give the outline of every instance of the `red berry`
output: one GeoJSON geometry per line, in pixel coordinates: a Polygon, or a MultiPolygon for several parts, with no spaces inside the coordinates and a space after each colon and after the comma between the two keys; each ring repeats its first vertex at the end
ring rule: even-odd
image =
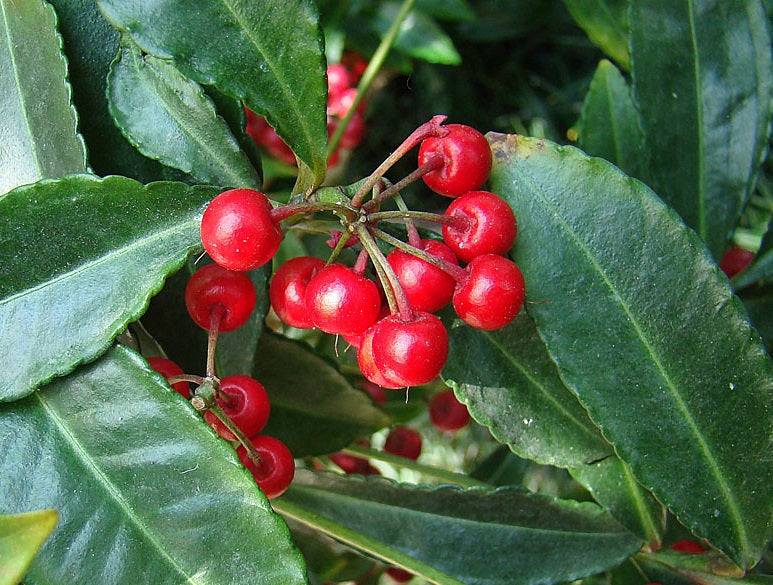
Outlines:
{"type": "Polygon", "coordinates": [[[269,126],[263,117],[258,115],[249,109],[245,107],[246,116],[247,122],[245,131],[251,138],[257,142],[259,137],[264,130],[269,126]]]}
{"type": "Polygon", "coordinates": [[[397,426],[392,428],[386,438],[384,446],[384,451],[388,453],[414,460],[417,460],[421,452],[422,444],[422,439],[420,434],[416,430],[403,426],[397,426]]]}
{"type": "Polygon", "coordinates": [[[697,542],[689,540],[684,540],[673,543],[669,548],[669,549],[680,552],[691,554],[699,554],[707,551],[705,548],[697,542]]]}
{"type": "Polygon", "coordinates": [[[327,66],[328,101],[329,100],[338,96],[345,90],[349,88],[353,85],[353,79],[348,69],[343,64],[337,63],[339,64],[331,64],[327,66]]]}
{"type": "Polygon", "coordinates": [[[449,389],[436,394],[432,399],[429,406],[429,416],[432,423],[439,431],[450,432],[456,431],[466,426],[469,421],[470,416],[466,406],[457,400],[452,390],[449,389]]]}
{"type": "Polygon", "coordinates": [[[250,459],[246,450],[243,446],[238,446],[237,453],[242,463],[252,474],[258,486],[269,499],[277,497],[286,491],[294,477],[295,465],[292,453],[286,445],[278,439],[263,434],[252,439],[252,443],[259,455],[260,461],[256,463],[250,459]]]}
{"type": "Polygon", "coordinates": [[[297,166],[297,160],[292,150],[279,136],[276,132],[273,127],[267,125],[266,127],[262,129],[255,139],[257,143],[267,151],[270,156],[290,166],[297,166]]]}
{"type": "MultiPolygon", "coordinates": [[[[218,397],[218,405],[237,427],[248,437],[254,437],[264,428],[268,420],[270,411],[270,403],[268,395],[263,385],[253,378],[243,375],[232,375],[222,379],[220,383],[220,392],[225,397],[218,397]]],[[[207,411],[204,418],[222,438],[233,441],[238,439],[211,411],[207,411]]]]}
{"type": "MultiPolygon", "coordinates": [[[[184,374],[183,370],[174,361],[161,357],[150,357],[146,359],[151,368],[165,378],[167,378],[184,374]]],[[[190,399],[190,387],[188,382],[181,381],[173,384],[171,387],[186,399],[190,399]]]]}
{"type": "Polygon", "coordinates": [[[377,286],[374,282],[358,274],[352,269],[341,264],[331,264],[318,271],[310,280],[306,289],[306,306],[313,323],[322,331],[333,334],[354,335],[364,332],[375,321],[381,308],[381,300],[377,286]]]}
{"type": "Polygon", "coordinates": [[[467,279],[459,284],[453,296],[453,306],[458,316],[466,323],[475,328],[485,330],[494,330],[499,329],[510,323],[520,311],[525,298],[525,283],[521,272],[517,265],[503,256],[492,254],[484,254],[473,259],[465,269],[468,275],[467,279]]]}
{"type": "Polygon", "coordinates": [[[366,459],[340,452],[328,455],[329,459],[344,471],[344,473],[349,474],[370,475],[369,470],[370,462],[366,459]]]}
{"type": "MultiPolygon", "coordinates": [[[[446,306],[451,300],[456,284],[455,278],[448,273],[401,249],[395,247],[386,258],[394,270],[412,308],[418,311],[435,312],[446,306]]],[[[458,266],[457,258],[451,249],[443,243],[436,240],[421,240],[422,248],[425,252],[458,266]]]]}
{"type": "Polygon", "coordinates": [[[225,332],[236,329],[248,321],[256,302],[256,294],[254,286],[249,277],[243,273],[227,270],[216,264],[209,264],[196,271],[187,284],[184,297],[187,309],[192,319],[201,327],[208,330],[211,324],[212,311],[223,311],[219,322],[218,331],[225,332]]]}
{"type": "Polygon", "coordinates": [[[724,254],[719,265],[728,277],[731,278],[745,269],[751,262],[754,257],[754,253],[739,247],[733,246],[728,249],[724,254]]]}
{"type": "Polygon", "coordinates": [[[416,386],[428,383],[437,377],[445,365],[448,354],[449,344],[447,332],[439,318],[432,314],[418,311],[412,320],[406,322],[398,315],[391,315],[379,321],[373,329],[372,340],[372,349],[373,361],[377,368],[390,383],[401,386],[416,386]]]}
{"type": "Polygon", "coordinates": [[[301,329],[312,329],[314,326],[306,306],[306,289],[310,280],[316,273],[324,268],[325,263],[322,259],[310,256],[302,256],[288,260],[279,267],[272,278],[269,289],[269,296],[271,304],[278,317],[286,324],[301,329]]]}
{"type": "Polygon", "coordinates": [[[348,51],[343,54],[341,61],[349,70],[353,78],[353,82],[358,82],[367,68],[368,64],[367,60],[357,53],[352,51],[348,51]]]}
{"type": "Polygon", "coordinates": [[[357,359],[360,370],[364,377],[370,382],[382,388],[391,389],[398,389],[406,386],[397,381],[388,380],[383,373],[377,366],[375,362],[372,347],[373,335],[381,320],[380,320],[363,334],[358,350],[357,359]]]}
{"type": "MultiPolygon", "coordinates": [[[[344,119],[351,109],[358,96],[358,92],[356,88],[347,88],[337,95],[329,97],[327,104],[327,114],[335,118],[344,119]]],[[[359,102],[356,113],[363,113],[365,106],[364,101],[359,102]]]]}
{"type": "Polygon", "coordinates": [[[372,400],[377,404],[384,404],[387,400],[387,395],[384,388],[367,380],[362,380],[364,381],[360,381],[358,385],[369,394],[372,400]]]}
{"type": "Polygon", "coordinates": [[[441,167],[423,175],[424,182],[436,193],[451,197],[456,197],[470,191],[480,188],[487,179],[491,170],[492,160],[491,148],[482,134],[469,126],[458,124],[450,124],[445,126],[450,132],[442,138],[432,137],[425,139],[420,145],[418,159],[419,167],[438,155],[444,163],[441,167]]]}
{"type": "Polygon", "coordinates": [[[444,241],[462,262],[469,262],[476,256],[487,253],[505,255],[513,245],[517,231],[517,223],[512,209],[506,201],[497,195],[486,191],[471,191],[451,202],[444,215],[457,218],[461,226],[444,224],[442,230],[444,241]]]}
{"type": "Polygon", "coordinates": [[[271,217],[272,205],[266,196],[261,192],[249,189],[232,189],[219,194],[209,205],[203,215],[201,225],[201,239],[205,249],[215,262],[230,270],[243,271],[256,268],[270,261],[276,252],[282,240],[282,232],[280,226],[271,217]]]}
{"type": "Polygon", "coordinates": [[[406,583],[412,580],[414,575],[406,570],[396,567],[387,568],[385,572],[391,580],[397,583],[406,583]]]}

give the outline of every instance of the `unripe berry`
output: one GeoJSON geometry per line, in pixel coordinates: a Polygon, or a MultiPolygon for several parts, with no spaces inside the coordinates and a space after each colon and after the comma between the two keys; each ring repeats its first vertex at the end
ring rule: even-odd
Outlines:
{"type": "Polygon", "coordinates": [[[453,201],[446,210],[445,215],[458,219],[460,226],[444,224],[442,229],[443,239],[461,261],[469,262],[476,256],[484,254],[507,254],[515,241],[517,230],[516,218],[509,204],[496,194],[486,191],[471,191],[453,201]]]}
{"type": "Polygon", "coordinates": [[[220,332],[231,331],[245,324],[249,318],[256,303],[256,294],[254,286],[248,276],[241,272],[230,271],[216,264],[210,264],[204,266],[195,272],[187,284],[184,295],[186,307],[193,321],[205,330],[210,328],[213,310],[221,312],[218,328],[220,332]]]}
{"type": "Polygon", "coordinates": [[[271,218],[272,205],[266,196],[261,192],[249,189],[232,189],[219,194],[208,206],[203,215],[201,225],[201,239],[205,249],[215,262],[229,270],[242,271],[254,269],[270,261],[276,252],[282,240],[281,226],[271,218]]]}
{"type": "Polygon", "coordinates": [[[482,134],[469,126],[458,124],[451,124],[443,126],[450,131],[443,138],[434,137],[426,138],[420,145],[418,161],[420,167],[434,157],[439,157],[443,163],[441,167],[425,174],[422,178],[429,188],[439,194],[451,197],[457,197],[467,192],[480,188],[489,176],[492,164],[492,156],[490,146],[482,134]]]}

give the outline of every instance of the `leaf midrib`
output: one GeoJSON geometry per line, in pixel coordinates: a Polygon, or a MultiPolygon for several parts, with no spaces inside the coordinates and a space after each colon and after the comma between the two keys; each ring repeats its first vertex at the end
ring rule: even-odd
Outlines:
{"type": "Polygon", "coordinates": [[[647,351],[677,406],[705,457],[711,471],[726,501],[738,534],[744,549],[748,549],[748,538],[737,502],[732,495],[729,487],[721,473],[715,457],[700,432],[687,406],[672,381],[660,359],[656,354],[653,347],[630,308],[589,250],[571,225],[566,222],[555,205],[550,202],[538,183],[525,173],[521,172],[521,178],[532,186],[532,196],[538,196],[546,208],[551,210],[554,217],[562,226],[591,265],[601,277],[603,282],[618,302],[634,329],[636,336],[647,351]]]}
{"type": "Polygon", "coordinates": [[[144,521],[138,516],[130,505],[125,499],[118,488],[88,453],[87,449],[80,442],[69,430],[65,420],[61,418],[55,408],[49,403],[41,392],[36,392],[34,395],[42,407],[56,425],[62,437],[71,447],[75,455],[92,474],[98,484],[103,486],[116,504],[123,512],[126,519],[152,544],[154,549],[168,562],[170,566],[184,578],[186,583],[204,585],[204,581],[199,581],[195,575],[189,575],[168,553],[144,521]]]}

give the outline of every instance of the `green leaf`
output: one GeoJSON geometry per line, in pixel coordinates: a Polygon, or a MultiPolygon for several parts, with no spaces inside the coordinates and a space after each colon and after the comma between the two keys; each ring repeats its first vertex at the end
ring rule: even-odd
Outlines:
{"type": "Polygon", "coordinates": [[[626,71],[630,70],[629,35],[628,13],[630,0],[564,0],[564,4],[577,23],[586,33],[592,42],[626,71]]]}
{"type": "Polygon", "coordinates": [[[475,12],[466,0],[416,0],[415,7],[417,10],[439,20],[458,21],[471,21],[475,20],[476,16],[475,12]]]}
{"type": "Polygon", "coordinates": [[[18,186],[47,178],[56,178],[72,173],[84,172],[86,168],[86,152],[82,137],[77,132],[77,117],[71,103],[71,90],[67,80],[67,64],[62,52],[62,40],[56,30],[57,18],[51,6],[39,0],[26,1],[0,0],[0,94],[3,98],[0,120],[0,195],[18,186]]]}
{"type": "Polygon", "coordinates": [[[49,180],[15,189],[0,200],[0,353],[6,361],[0,392],[0,401],[22,398],[53,376],[69,373],[77,364],[93,359],[107,349],[113,337],[144,312],[150,297],[161,288],[166,276],[180,267],[190,253],[200,249],[199,223],[203,209],[217,192],[212,187],[191,187],[178,183],[154,183],[144,187],[135,181],[121,177],[96,178],[88,175],[76,175],[57,180],[49,180]]]}
{"type": "Polygon", "coordinates": [[[383,549],[368,552],[389,556],[391,548],[408,555],[468,585],[513,585],[564,582],[599,572],[616,565],[639,549],[641,542],[623,529],[607,514],[594,504],[562,500],[510,488],[491,490],[476,488],[464,490],[451,487],[432,488],[395,483],[381,478],[345,477],[330,473],[299,472],[293,484],[283,498],[291,503],[383,543],[383,549]]]}
{"type": "Polygon", "coordinates": [[[337,451],[363,435],[369,435],[389,424],[389,419],[363,392],[353,388],[338,370],[323,358],[313,353],[306,345],[266,332],[260,339],[255,355],[255,367],[253,376],[265,386],[271,399],[271,415],[264,432],[285,442],[296,457],[324,454],[337,451]]]}
{"type": "Polygon", "coordinates": [[[627,465],[614,455],[603,460],[569,470],[573,477],[580,483],[587,488],[597,502],[607,509],[616,520],[647,543],[650,550],[659,550],[666,525],[666,516],[664,507],[637,482],[627,465]]]}
{"type": "Polygon", "coordinates": [[[631,176],[644,180],[647,178],[647,151],[644,145],[644,137],[635,103],[628,84],[619,71],[611,62],[602,59],[595,73],[584,101],[579,123],[579,136],[578,145],[588,154],[601,157],[615,164],[631,176]]]}
{"type": "Polygon", "coordinates": [[[487,426],[497,440],[508,445],[516,455],[546,464],[564,467],[576,467],[610,455],[613,449],[603,438],[577,399],[563,384],[556,368],[538,335],[533,321],[524,313],[506,328],[492,332],[484,332],[456,322],[449,328],[450,354],[442,376],[455,388],[457,396],[465,403],[475,420],[487,426]]]}
{"type": "Polygon", "coordinates": [[[494,156],[490,188],[510,201],[519,222],[519,239],[514,251],[526,281],[529,310],[566,385],[576,393],[596,424],[640,482],[697,535],[706,538],[744,568],[757,562],[768,536],[773,488],[773,466],[767,456],[773,421],[769,415],[773,364],[749,323],[741,303],[699,239],[648,187],[626,176],[605,160],[589,158],[576,149],[526,137],[489,134],[494,156]]]}
{"type": "Polygon", "coordinates": [[[22,514],[0,516],[0,585],[15,585],[21,582],[35,556],[40,548],[56,526],[59,518],[58,511],[51,509],[46,509],[22,514]]]}
{"type": "Polygon", "coordinates": [[[738,289],[748,286],[758,281],[769,281],[773,280],[773,218],[768,222],[768,228],[762,240],[760,247],[751,264],[742,272],[734,277],[732,280],[733,285],[738,289]]]}
{"type": "Polygon", "coordinates": [[[773,355],[773,283],[769,283],[761,286],[742,291],[742,299],[747,310],[751,321],[755,328],[759,332],[763,339],[769,355],[773,355]]]}
{"type": "MultiPolygon", "coordinates": [[[[437,64],[454,65],[461,63],[461,57],[455,48],[452,40],[434,20],[421,11],[413,10],[408,15],[403,22],[394,45],[394,49],[411,57],[437,64]]],[[[373,25],[380,34],[385,34],[400,11],[401,2],[386,1],[381,3],[373,25]]]]}
{"type": "Polygon", "coordinates": [[[227,187],[260,188],[261,178],[239,145],[225,121],[217,113],[213,103],[198,84],[183,76],[169,60],[159,59],[143,54],[130,40],[122,43],[119,59],[113,64],[108,80],[108,95],[111,114],[130,142],[144,155],[189,174],[201,182],[227,187]]]}
{"type": "Polygon", "coordinates": [[[12,510],[19,507],[58,508],[62,521],[29,570],[29,583],[98,583],[106,585],[122,583],[224,583],[305,584],[303,560],[291,542],[287,528],[239,462],[229,444],[217,438],[201,417],[133,352],[118,345],[97,362],[81,368],[22,401],[0,407],[0,425],[4,430],[0,451],[0,507],[12,510]]]}
{"type": "Polygon", "coordinates": [[[637,559],[642,571],[647,574],[649,578],[661,580],[671,585],[690,585],[694,584],[707,585],[773,585],[773,576],[759,575],[744,575],[735,567],[727,566],[727,562],[719,559],[714,554],[685,554],[668,550],[638,555],[637,559]]]}
{"type": "Polygon", "coordinates": [[[704,0],[631,0],[632,64],[635,96],[641,112],[643,126],[651,156],[652,186],[705,241],[715,258],[720,258],[754,185],[767,143],[771,109],[771,44],[764,9],[759,0],[704,0]]]}
{"type": "Polygon", "coordinates": [[[310,0],[221,0],[194,4],[186,0],[171,0],[161,3],[144,0],[99,0],[99,5],[110,22],[130,35],[143,51],[163,59],[172,59],[183,74],[201,84],[213,85],[222,92],[241,101],[252,110],[264,116],[307,168],[300,171],[305,180],[296,188],[300,191],[321,183],[326,171],[326,88],[323,43],[315,6],[310,0]]]}
{"type": "Polygon", "coordinates": [[[59,18],[59,25],[68,62],[69,79],[72,84],[73,100],[79,116],[79,127],[88,146],[90,166],[96,174],[103,176],[113,174],[131,177],[143,183],[164,179],[162,166],[157,162],[142,156],[123,136],[113,122],[108,110],[106,84],[109,68],[118,51],[119,45],[119,34],[104,18],[93,0],[51,0],[59,18]]]}

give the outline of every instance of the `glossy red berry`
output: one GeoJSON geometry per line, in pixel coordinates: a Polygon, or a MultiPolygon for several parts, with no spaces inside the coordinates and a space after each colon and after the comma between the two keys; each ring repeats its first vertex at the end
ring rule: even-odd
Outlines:
{"type": "Polygon", "coordinates": [[[723,272],[730,278],[741,272],[750,264],[754,257],[754,253],[748,250],[735,246],[731,246],[724,254],[719,265],[723,272]]]}
{"type": "Polygon", "coordinates": [[[342,452],[338,452],[329,455],[328,458],[340,468],[344,473],[349,474],[370,475],[369,470],[370,464],[368,460],[364,458],[347,454],[342,452]]]}
{"type": "Polygon", "coordinates": [[[397,426],[392,428],[386,438],[384,446],[384,451],[388,453],[414,460],[417,460],[421,452],[422,446],[422,439],[419,432],[408,427],[402,426],[397,426]]]}
{"type": "Polygon", "coordinates": [[[517,230],[517,223],[512,209],[506,201],[497,195],[487,191],[471,191],[454,200],[446,210],[445,215],[458,219],[459,225],[444,224],[442,229],[443,239],[461,261],[469,262],[476,256],[487,253],[504,255],[509,251],[515,241],[517,230]]]}
{"type": "Polygon", "coordinates": [[[282,232],[278,223],[271,217],[272,205],[266,196],[261,192],[249,189],[233,189],[221,193],[209,204],[203,215],[201,225],[201,239],[205,249],[215,262],[229,270],[242,271],[254,269],[265,264],[272,259],[282,241],[282,232]]]}
{"type": "Polygon", "coordinates": [[[374,326],[371,343],[374,364],[388,382],[402,387],[426,384],[433,380],[439,375],[446,363],[449,347],[448,335],[445,327],[438,317],[430,313],[417,311],[412,320],[405,321],[398,315],[391,315],[381,320],[374,326]]]}
{"type": "Polygon", "coordinates": [[[414,575],[406,570],[396,567],[391,567],[386,569],[385,573],[393,582],[398,583],[407,583],[413,579],[414,575]]]}
{"type": "Polygon", "coordinates": [[[707,551],[703,546],[696,542],[691,540],[683,540],[674,543],[668,547],[672,550],[689,554],[699,554],[707,551]]]}
{"type": "Polygon", "coordinates": [[[511,322],[521,310],[525,297],[525,283],[521,272],[517,265],[503,256],[492,254],[485,254],[474,258],[466,268],[467,278],[459,283],[453,297],[453,306],[458,316],[466,323],[475,328],[485,330],[494,330],[502,328],[511,322]]]}
{"type": "MultiPolygon", "coordinates": [[[[253,378],[243,375],[232,375],[222,379],[220,383],[220,393],[224,396],[218,397],[218,404],[223,411],[240,430],[248,437],[253,437],[262,431],[268,420],[270,412],[270,402],[268,394],[263,385],[253,378]]],[[[222,438],[233,441],[238,439],[211,411],[207,411],[204,418],[222,438]]]]}
{"type": "Polygon", "coordinates": [[[320,258],[309,256],[301,256],[286,261],[277,269],[270,283],[269,294],[271,305],[281,321],[290,326],[302,329],[312,329],[314,325],[307,309],[306,302],[306,289],[311,278],[325,266],[325,262],[320,258]]]}
{"type": "Polygon", "coordinates": [[[353,81],[352,76],[349,70],[345,65],[338,63],[334,64],[329,64],[327,67],[327,75],[328,99],[334,98],[338,96],[344,91],[353,85],[353,81]]]}
{"type": "Polygon", "coordinates": [[[256,300],[256,292],[251,280],[245,273],[227,270],[216,264],[210,264],[204,266],[195,272],[187,284],[184,295],[186,307],[192,319],[202,328],[209,330],[213,311],[221,311],[218,330],[224,332],[234,330],[247,322],[253,310],[256,300]]]}
{"type": "Polygon", "coordinates": [[[431,423],[439,430],[445,432],[453,432],[462,428],[468,424],[470,417],[466,406],[457,399],[451,389],[436,394],[432,399],[429,406],[429,415],[431,423]]]}
{"type": "Polygon", "coordinates": [[[375,363],[372,344],[375,331],[381,321],[381,319],[363,334],[358,348],[357,359],[360,370],[364,377],[370,382],[381,388],[390,389],[398,389],[406,386],[399,381],[393,381],[386,378],[384,374],[375,363]]]}
{"type": "MultiPolygon", "coordinates": [[[[435,312],[446,306],[451,300],[456,284],[455,278],[448,273],[413,255],[396,247],[387,255],[387,260],[394,270],[412,308],[418,311],[435,312]]],[[[421,240],[423,251],[458,266],[457,259],[453,251],[445,244],[436,240],[421,240]]]]}
{"type": "MultiPolygon", "coordinates": [[[[180,366],[171,360],[161,357],[150,357],[146,359],[151,368],[165,378],[169,378],[174,376],[183,375],[184,373],[180,366]]],[[[172,388],[186,399],[190,399],[190,387],[188,382],[181,381],[172,384],[172,388]]]]}
{"type": "Polygon", "coordinates": [[[237,448],[237,455],[242,463],[252,474],[258,486],[269,499],[277,497],[286,491],[294,476],[295,466],[294,459],[290,450],[283,442],[276,438],[264,435],[259,435],[251,440],[261,460],[257,463],[250,459],[246,450],[242,445],[237,448]]]}
{"type": "Polygon", "coordinates": [[[356,273],[353,269],[341,264],[331,264],[318,271],[310,280],[306,289],[306,306],[313,323],[322,331],[333,334],[354,335],[360,334],[374,323],[381,309],[381,299],[378,288],[373,281],[356,273]]]}
{"type": "Polygon", "coordinates": [[[488,178],[492,163],[492,154],[488,143],[482,134],[469,126],[458,124],[450,124],[443,127],[449,130],[448,134],[442,138],[432,137],[425,139],[420,145],[418,159],[419,167],[428,162],[431,158],[440,157],[443,163],[441,167],[422,176],[429,188],[439,194],[451,197],[457,197],[469,191],[479,189],[488,178]]]}

